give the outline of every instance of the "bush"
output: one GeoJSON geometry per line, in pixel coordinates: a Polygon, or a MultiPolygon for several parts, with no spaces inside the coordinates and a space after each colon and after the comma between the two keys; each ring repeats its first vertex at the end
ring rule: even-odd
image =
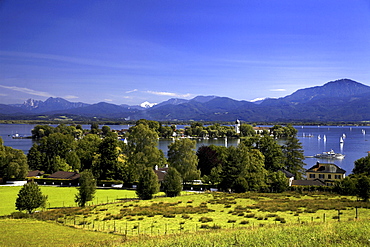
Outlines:
{"type": "Polygon", "coordinates": [[[212,218],[208,217],[202,217],[198,220],[203,223],[211,222],[214,220],[212,218]]]}

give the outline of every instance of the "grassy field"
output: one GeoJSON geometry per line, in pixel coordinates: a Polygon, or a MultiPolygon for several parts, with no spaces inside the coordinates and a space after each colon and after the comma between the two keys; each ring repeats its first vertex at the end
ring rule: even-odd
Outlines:
{"type": "Polygon", "coordinates": [[[158,198],[146,201],[133,200],[122,200],[116,203],[102,204],[84,208],[69,208],[45,211],[34,215],[40,219],[55,221],[61,224],[89,230],[114,233],[133,237],[141,235],[148,235],[153,236],[173,234],[192,233],[214,229],[230,229],[248,227],[278,226],[288,224],[297,224],[348,221],[352,221],[356,219],[370,219],[370,203],[357,202],[354,198],[341,197],[329,194],[309,195],[303,195],[290,193],[282,194],[260,194],[254,193],[236,194],[215,193],[191,194],[174,198],[158,198]]]}
{"type": "Polygon", "coordinates": [[[111,245],[108,243],[118,243],[122,237],[116,235],[90,231],[85,231],[78,229],[63,226],[58,224],[28,219],[17,220],[9,219],[0,219],[0,246],[5,246],[9,247],[13,246],[17,247],[24,246],[84,246],[88,243],[95,246],[100,246],[111,245]]]}
{"type": "MultiPolygon", "coordinates": [[[[44,186],[40,186],[43,194],[48,195],[47,208],[61,207],[65,207],[76,206],[74,200],[77,193],[76,187],[62,187],[44,186]]],[[[0,195],[1,199],[0,208],[0,215],[8,215],[11,213],[16,211],[15,207],[15,203],[18,193],[21,188],[20,186],[0,186],[0,195]]],[[[97,189],[94,201],[89,203],[96,204],[106,203],[108,202],[117,201],[117,199],[133,198],[137,197],[135,191],[133,190],[107,189],[97,189]]]]}
{"type": "Polygon", "coordinates": [[[95,246],[130,246],[134,247],[169,246],[195,246],[199,247],[218,246],[305,246],[309,247],[322,246],[346,246],[357,247],[370,245],[370,221],[365,221],[361,220],[357,221],[314,223],[281,225],[269,227],[252,227],[233,229],[210,230],[193,233],[174,234],[163,236],[152,236],[142,235],[132,238],[125,238],[119,235],[82,230],[64,226],[54,223],[26,219],[20,220],[5,219],[0,221],[0,246],[95,246]]]}
{"type": "MultiPolygon", "coordinates": [[[[61,233],[51,235],[55,243],[75,234],[82,234],[86,241],[66,242],[63,246],[200,246],[353,246],[361,246],[370,245],[370,203],[359,202],[353,197],[346,197],[316,192],[302,194],[290,192],[278,194],[247,193],[239,194],[215,193],[186,194],[175,198],[160,197],[144,201],[127,199],[135,197],[135,191],[115,190],[98,190],[96,197],[92,205],[84,208],[72,207],[76,188],[42,187],[43,193],[48,194],[51,207],[66,207],[43,211],[32,215],[40,221],[34,219],[14,220],[6,219],[0,221],[0,227],[5,233],[0,232],[0,245],[12,246],[9,241],[16,241],[15,246],[22,246],[19,242],[43,232],[51,233],[55,230],[61,233]],[[31,229],[34,223],[38,228],[31,229]],[[25,235],[18,239],[17,234],[25,235]],[[19,229],[11,230],[11,226],[19,229]],[[102,235],[100,242],[96,240],[102,235]]],[[[0,192],[4,199],[4,205],[12,205],[14,212],[14,204],[6,201],[15,199],[20,187],[0,187],[0,192]]],[[[40,246],[55,246],[55,244],[49,245],[50,239],[45,234],[39,238],[40,246]]],[[[9,210],[0,204],[4,211],[9,210]]]]}
{"type": "Polygon", "coordinates": [[[326,246],[361,247],[370,245],[370,239],[369,235],[370,229],[370,221],[353,221],[351,222],[312,223],[304,224],[282,225],[271,227],[244,228],[224,230],[211,230],[204,232],[170,235],[172,236],[150,237],[143,236],[126,242],[121,244],[117,244],[117,246],[148,247],[154,246],[201,247],[234,246],[266,246],[270,247],[281,246],[317,247],[326,246]]]}

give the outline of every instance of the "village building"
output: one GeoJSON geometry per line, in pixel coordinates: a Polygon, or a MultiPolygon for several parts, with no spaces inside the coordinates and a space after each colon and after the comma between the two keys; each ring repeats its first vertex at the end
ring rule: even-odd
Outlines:
{"type": "Polygon", "coordinates": [[[334,185],[335,181],[337,181],[345,178],[345,173],[347,172],[335,164],[329,163],[323,163],[317,162],[316,164],[307,170],[306,171],[307,180],[316,180],[318,179],[325,183],[326,185],[330,186],[334,185]]]}

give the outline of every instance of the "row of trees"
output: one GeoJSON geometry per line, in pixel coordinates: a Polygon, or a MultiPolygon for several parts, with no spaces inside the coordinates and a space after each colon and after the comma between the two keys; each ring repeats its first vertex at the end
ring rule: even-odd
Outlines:
{"type": "Polygon", "coordinates": [[[337,192],[343,195],[348,195],[357,196],[365,201],[369,201],[370,197],[370,153],[365,157],[361,158],[355,161],[353,170],[351,175],[336,183],[335,188],[337,192]]]}
{"type": "MultiPolygon", "coordinates": [[[[28,153],[28,164],[31,169],[36,169],[51,173],[61,170],[66,171],[82,171],[90,168],[96,178],[102,180],[122,180],[127,183],[132,183],[138,180],[141,174],[148,168],[152,169],[156,166],[163,167],[167,163],[179,172],[183,181],[188,182],[202,177],[204,181],[210,182],[214,184],[220,184],[224,187],[234,188],[237,187],[227,182],[233,176],[230,172],[242,174],[239,180],[232,178],[232,182],[238,181],[242,178],[251,181],[255,178],[261,184],[257,186],[253,185],[245,187],[247,190],[266,187],[266,181],[271,179],[271,175],[266,175],[270,172],[272,174],[284,169],[294,174],[296,178],[301,178],[303,171],[303,151],[296,137],[297,131],[291,127],[275,127],[276,132],[284,128],[280,133],[286,133],[284,145],[279,145],[274,138],[266,133],[262,136],[252,135],[244,140],[239,147],[202,146],[195,154],[196,142],[189,139],[179,139],[169,145],[168,158],[167,160],[162,151],[157,148],[158,132],[159,127],[158,122],[142,120],[129,129],[127,146],[124,142],[118,140],[115,133],[104,131],[105,135],[88,134],[78,139],[74,137],[73,132],[50,131],[51,134],[44,136],[38,144],[34,144],[28,153]]],[[[201,127],[195,123],[192,128],[201,127]]]]}

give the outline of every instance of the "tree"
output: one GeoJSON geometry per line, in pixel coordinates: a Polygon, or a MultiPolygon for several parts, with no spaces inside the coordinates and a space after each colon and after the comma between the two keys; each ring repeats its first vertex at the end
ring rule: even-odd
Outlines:
{"type": "Polygon", "coordinates": [[[269,172],[268,177],[268,184],[270,191],[271,192],[275,192],[280,193],[285,191],[288,187],[288,181],[285,175],[282,171],[277,171],[279,172],[269,172]]]}
{"type": "Polygon", "coordinates": [[[241,124],[240,129],[240,135],[244,137],[247,136],[254,136],[256,135],[255,131],[251,125],[247,124],[241,124]]]}
{"type": "Polygon", "coordinates": [[[82,139],[77,142],[76,152],[80,160],[81,166],[81,170],[90,169],[92,168],[94,157],[99,150],[99,146],[101,142],[102,141],[98,135],[94,134],[89,134],[85,136],[82,139]]]}
{"type": "Polygon", "coordinates": [[[93,163],[93,172],[95,176],[99,179],[103,180],[110,179],[122,179],[122,164],[118,159],[120,155],[121,150],[119,147],[117,138],[116,138],[110,136],[103,139],[103,140],[99,145],[98,150],[98,154],[97,154],[93,163]]]}
{"type": "Polygon", "coordinates": [[[153,169],[151,168],[145,168],[143,172],[141,173],[137,186],[136,193],[140,199],[147,200],[152,199],[154,194],[158,193],[159,191],[159,187],[158,178],[153,169]]]}
{"type": "MultiPolygon", "coordinates": [[[[162,167],[166,164],[166,160],[162,151],[158,149],[157,145],[158,137],[157,133],[146,124],[140,123],[140,124],[130,128],[128,139],[127,156],[127,167],[125,170],[126,172],[127,182],[131,183],[137,180],[141,172],[146,168],[154,169],[155,166],[162,167]]],[[[155,122],[152,124],[156,126],[155,122]]]]}
{"type": "Polygon", "coordinates": [[[256,148],[264,155],[265,159],[265,169],[271,171],[275,172],[284,167],[284,158],[281,146],[270,136],[268,135],[263,135],[262,137],[258,138],[251,138],[245,142],[247,146],[249,145],[256,148]]]}
{"type": "Polygon", "coordinates": [[[182,181],[180,173],[174,168],[170,166],[167,172],[164,177],[163,184],[163,189],[167,197],[174,197],[179,196],[182,190],[182,181]]]}
{"type": "Polygon", "coordinates": [[[354,162],[354,168],[352,172],[354,174],[363,174],[370,175],[370,154],[366,155],[368,156],[359,159],[354,162]]]}
{"type": "Polygon", "coordinates": [[[20,150],[14,149],[10,147],[4,146],[1,137],[0,138],[0,177],[4,178],[5,180],[14,179],[23,179],[26,177],[28,170],[27,158],[25,154],[20,150]]]}
{"type": "Polygon", "coordinates": [[[64,165],[67,154],[68,153],[75,149],[76,143],[75,139],[72,135],[59,133],[54,133],[47,136],[43,137],[37,150],[41,153],[42,160],[40,169],[46,172],[44,173],[52,173],[61,170],[65,170],[64,168],[57,166],[60,164],[55,160],[60,158],[63,162],[64,165]],[[55,157],[59,156],[59,158],[55,157]]]}
{"type": "Polygon", "coordinates": [[[228,155],[222,169],[220,187],[225,190],[231,189],[233,191],[238,192],[253,191],[257,191],[261,190],[265,187],[266,175],[267,172],[264,168],[264,158],[260,151],[253,149],[249,148],[242,144],[237,147],[228,147],[228,155]]]}
{"type": "Polygon", "coordinates": [[[301,179],[302,175],[305,171],[304,167],[305,163],[302,161],[306,158],[304,158],[304,153],[301,144],[297,138],[295,137],[288,137],[286,141],[285,145],[282,146],[282,151],[284,155],[284,165],[286,170],[293,174],[294,174],[295,179],[301,179]]]}
{"type": "Polygon", "coordinates": [[[179,139],[169,145],[168,155],[168,159],[170,166],[173,166],[180,173],[182,178],[184,182],[192,181],[200,177],[200,172],[197,168],[198,158],[194,150],[196,146],[195,141],[188,139],[179,139]]]}
{"type": "Polygon", "coordinates": [[[356,195],[356,188],[357,180],[355,176],[349,176],[351,177],[347,177],[335,183],[335,189],[339,194],[344,195],[348,195],[352,196],[356,195]]]}
{"type": "Polygon", "coordinates": [[[356,185],[357,190],[356,192],[357,196],[363,199],[363,201],[367,202],[370,198],[370,179],[369,177],[365,175],[361,175],[357,180],[357,187],[356,185]]]}
{"type": "Polygon", "coordinates": [[[218,158],[218,154],[216,150],[209,146],[204,146],[199,147],[196,153],[196,154],[198,158],[198,166],[197,166],[200,171],[202,176],[206,175],[207,176],[211,175],[211,170],[221,164],[221,160],[218,158]]]}
{"type": "Polygon", "coordinates": [[[40,207],[45,207],[47,199],[47,196],[43,195],[40,189],[36,183],[32,182],[25,184],[20,190],[17,197],[15,205],[17,210],[21,211],[25,210],[29,213],[31,213],[36,209],[40,207]]]}
{"type": "Polygon", "coordinates": [[[78,189],[78,194],[75,195],[75,201],[80,207],[84,207],[86,203],[86,202],[91,201],[93,200],[95,192],[96,192],[96,181],[91,171],[90,170],[86,170],[82,172],[81,173],[80,182],[80,186],[78,189]]]}

